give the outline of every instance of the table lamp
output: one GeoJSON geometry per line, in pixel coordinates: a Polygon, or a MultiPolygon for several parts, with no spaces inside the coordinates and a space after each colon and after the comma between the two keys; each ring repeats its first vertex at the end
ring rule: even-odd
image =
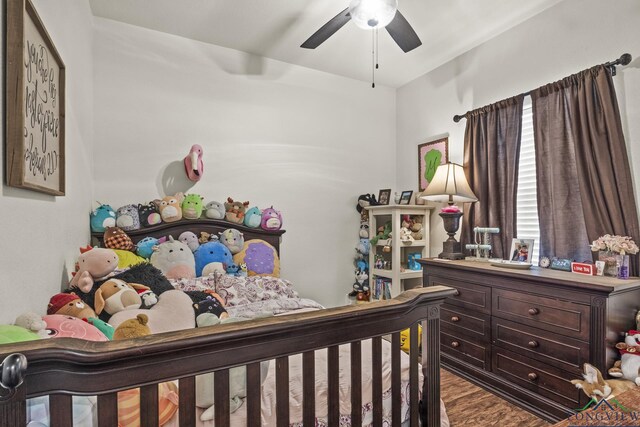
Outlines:
{"type": "Polygon", "coordinates": [[[438,214],[443,218],[444,227],[449,237],[443,244],[443,252],[439,254],[439,258],[450,259],[464,259],[461,244],[454,237],[458,229],[463,212],[458,209],[454,206],[454,202],[474,202],[478,200],[468,184],[462,165],[453,163],[447,163],[438,167],[429,185],[420,197],[423,199],[431,201],[448,202],[449,208],[446,208],[438,214]]]}

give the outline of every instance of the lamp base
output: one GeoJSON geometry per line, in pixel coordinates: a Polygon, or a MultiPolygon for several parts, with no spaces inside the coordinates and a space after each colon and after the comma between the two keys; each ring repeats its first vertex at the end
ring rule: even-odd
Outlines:
{"type": "Polygon", "coordinates": [[[461,243],[454,240],[448,240],[443,243],[443,251],[438,256],[439,258],[453,260],[459,260],[464,259],[464,255],[462,251],[461,243]]]}

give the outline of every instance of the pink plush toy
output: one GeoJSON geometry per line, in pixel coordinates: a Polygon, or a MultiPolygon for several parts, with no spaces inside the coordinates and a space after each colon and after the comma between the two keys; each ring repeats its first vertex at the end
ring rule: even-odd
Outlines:
{"type": "Polygon", "coordinates": [[[54,315],[46,315],[42,318],[46,323],[49,338],[61,338],[65,337],[82,339],[92,341],[108,341],[107,337],[94,326],[80,319],[70,316],[52,314],[54,315]]]}
{"type": "Polygon", "coordinates": [[[80,248],[81,255],[78,258],[78,269],[69,284],[70,288],[77,288],[85,293],[90,291],[95,281],[103,279],[112,275],[118,264],[119,259],[116,253],[112,249],[94,248],[88,246],[85,248],[80,248]]]}
{"type": "Polygon", "coordinates": [[[204,169],[203,166],[203,151],[201,145],[195,144],[191,147],[190,151],[184,159],[185,169],[187,176],[190,180],[195,182],[199,181],[202,177],[204,169]]]}

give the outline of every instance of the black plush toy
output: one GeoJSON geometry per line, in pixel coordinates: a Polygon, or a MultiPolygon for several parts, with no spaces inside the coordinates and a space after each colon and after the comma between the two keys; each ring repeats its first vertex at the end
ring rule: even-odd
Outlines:
{"type": "Polygon", "coordinates": [[[193,304],[194,309],[196,318],[201,314],[206,313],[211,313],[215,315],[221,319],[228,317],[228,313],[218,299],[212,296],[208,296],[207,298],[198,302],[193,304]]]}
{"type": "Polygon", "coordinates": [[[358,213],[362,213],[364,207],[369,206],[374,206],[379,205],[375,197],[375,195],[371,194],[363,194],[358,197],[358,202],[356,206],[358,213]]]}
{"type": "Polygon", "coordinates": [[[160,214],[157,207],[154,203],[150,203],[146,205],[138,204],[138,211],[141,227],[148,227],[159,224],[163,221],[162,220],[160,214]]]}

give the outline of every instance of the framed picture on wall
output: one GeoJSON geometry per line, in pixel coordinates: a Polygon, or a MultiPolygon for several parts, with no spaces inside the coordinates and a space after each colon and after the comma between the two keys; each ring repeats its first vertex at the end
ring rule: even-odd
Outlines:
{"type": "Polygon", "coordinates": [[[36,10],[30,0],[13,0],[7,2],[6,87],[6,183],[10,186],[32,190],[58,196],[65,195],[65,66],[36,10]]]}
{"type": "Polygon", "coordinates": [[[419,190],[423,191],[427,188],[433,177],[438,166],[448,162],[448,137],[444,137],[439,139],[421,144],[418,147],[418,154],[419,158],[418,167],[419,190]]]}

